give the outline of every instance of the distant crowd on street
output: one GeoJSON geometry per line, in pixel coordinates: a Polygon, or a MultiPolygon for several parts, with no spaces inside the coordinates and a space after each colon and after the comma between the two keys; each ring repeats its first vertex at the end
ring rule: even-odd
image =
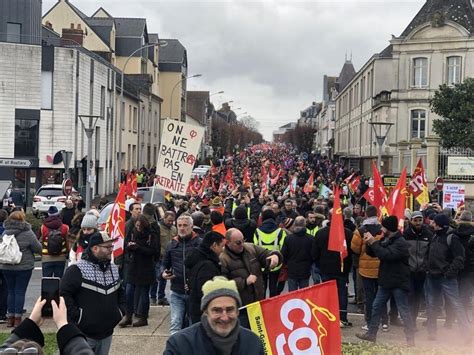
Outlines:
{"type": "MultiPolygon", "coordinates": [[[[192,177],[186,197],[167,195],[164,203],[157,204],[131,199],[126,203],[127,213],[124,237],[124,254],[117,258],[112,257],[113,246],[117,241],[98,223],[99,211],[109,201],[104,200],[87,211],[69,199],[61,211],[52,205],[37,234],[33,231],[22,210],[0,210],[0,232],[2,236],[14,235],[23,256],[18,264],[0,264],[0,319],[15,331],[1,350],[26,337],[41,344],[38,310],[42,307],[40,298],[30,317],[23,320],[26,292],[35,264],[35,255],[41,255],[42,276],[61,278],[60,288],[61,302],[53,307],[58,328],[58,345],[63,353],[75,354],[80,349],[97,354],[109,354],[115,327],[148,327],[150,306],[170,307],[169,337],[164,354],[263,354],[262,343],[251,331],[245,306],[254,302],[330,280],[336,280],[339,302],[341,328],[352,327],[347,305],[352,304],[366,319],[358,338],[375,342],[379,331],[388,332],[392,326],[403,326],[408,346],[415,346],[415,337],[423,336],[415,320],[425,314],[426,338],[437,340],[437,319],[443,317],[447,329],[457,323],[465,334],[472,334],[472,295],[474,287],[474,225],[471,210],[442,209],[433,193],[429,204],[406,210],[403,223],[394,215],[382,217],[379,210],[367,202],[364,195],[370,184],[370,178],[324,156],[298,151],[287,144],[260,144],[211,162],[209,172],[203,177],[192,177]],[[328,245],[335,198],[341,202],[347,257],[342,258],[339,252],[329,250],[328,245]],[[340,196],[334,196],[333,186],[342,185],[340,196]]],[[[156,170],[144,168],[122,172],[121,181],[126,183],[128,174],[135,174],[138,187],[153,186],[156,170]]],[[[466,343],[472,342],[472,336],[466,336],[466,343]]]]}

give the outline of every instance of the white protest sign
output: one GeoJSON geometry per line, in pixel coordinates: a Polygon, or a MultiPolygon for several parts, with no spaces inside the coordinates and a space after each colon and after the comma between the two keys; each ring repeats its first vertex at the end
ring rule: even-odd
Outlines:
{"type": "Polygon", "coordinates": [[[465,196],[465,188],[464,184],[457,184],[445,183],[443,187],[443,208],[451,208],[456,209],[462,204],[464,204],[465,196]]]}
{"type": "Polygon", "coordinates": [[[160,150],[157,165],[155,186],[162,189],[178,195],[185,195],[194,165],[197,159],[197,156],[204,133],[205,128],[174,120],[168,119],[164,122],[160,150]]]}

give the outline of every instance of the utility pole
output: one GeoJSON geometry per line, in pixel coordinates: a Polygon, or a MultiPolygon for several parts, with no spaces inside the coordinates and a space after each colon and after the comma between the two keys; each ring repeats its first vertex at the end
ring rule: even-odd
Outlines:
{"type": "Polygon", "coordinates": [[[91,206],[91,183],[95,181],[95,177],[93,173],[93,169],[91,157],[92,155],[92,138],[94,133],[95,127],[99,118],[104,120],[103,116],[97,115],[79,115],[82,125],[87,137],[88,142],[87,149],[87,168],[86,191],[86,210],[89,210],[91,206]],[[86,119],[88,119],[88,123],[87,127],[84,121],[86,119]]]}

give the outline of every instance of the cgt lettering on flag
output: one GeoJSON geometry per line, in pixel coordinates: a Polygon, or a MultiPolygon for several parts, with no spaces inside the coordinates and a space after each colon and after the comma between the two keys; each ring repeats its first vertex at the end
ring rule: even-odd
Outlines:
{"type": "Polygon", "coordinates": [[[265,354],[273,355],[298,354],[324,354],[341,354],[341,336],[339,324],[339,307],[337,299],[337,289],[336,284],[333,280],[328,282],[316,285],[276,297],[253,303],[247,306],[247,310],[252,331],[262,340],[265,354]]]}

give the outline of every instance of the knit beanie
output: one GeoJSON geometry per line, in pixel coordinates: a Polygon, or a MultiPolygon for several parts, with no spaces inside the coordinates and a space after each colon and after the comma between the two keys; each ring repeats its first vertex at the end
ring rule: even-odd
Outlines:
{"type": "Polygon", "coordinates": [[[206,281],[202,287],[203,296],[201,300],[201,311],[204,311],[212,300],[218,297],[225,297],[223,296],[231,297],[235,299],[237,303],[237,307],[241,307],[241,300],[236,284],[234,280],[229,280],[222,276],[216,276],[212,280],[206,281]]]}
{"type": "Polygon", "coordinates": [[[439,213],[433,219],[437,226],[444,229],[449,227],[450,219],[447,215],[443,213],[439,213]]]}
{"type": "Polygon", "coordinates": [[[59,211],[57,207],[55,206],[50,206],[47,212],[49,217],[53,216],[57,216],[59,215],[59,211]]]}
{"type": "Polygon", "coordinates": [[[94,213],[95,212],[89,211],[84,215],[81,225],[81,228],[92,228],[97,229],[98,227],[97,222],[98,224],[98,219],[94,213]]]}
{"type": "Polygon", "coordinates": [[[294,219],[290,218],[286,218],[283,222],[284,228],[288,229],[291,228],[294,223],[294,219]]]}
{"type": "Polygon", "coordinates": [[[398,229],[398,218],[395,216],[388,216],[382,220],[382,226],[384,227],[391,232],[396,232],[398,229]]]}
{"type": "Polygon", "coordinates": [[[247,219],[247,215],[245,207],[242,206],[238,206],[234,211],[234,215],[235,219],[240,219],[238,220],[247,219]]]}

